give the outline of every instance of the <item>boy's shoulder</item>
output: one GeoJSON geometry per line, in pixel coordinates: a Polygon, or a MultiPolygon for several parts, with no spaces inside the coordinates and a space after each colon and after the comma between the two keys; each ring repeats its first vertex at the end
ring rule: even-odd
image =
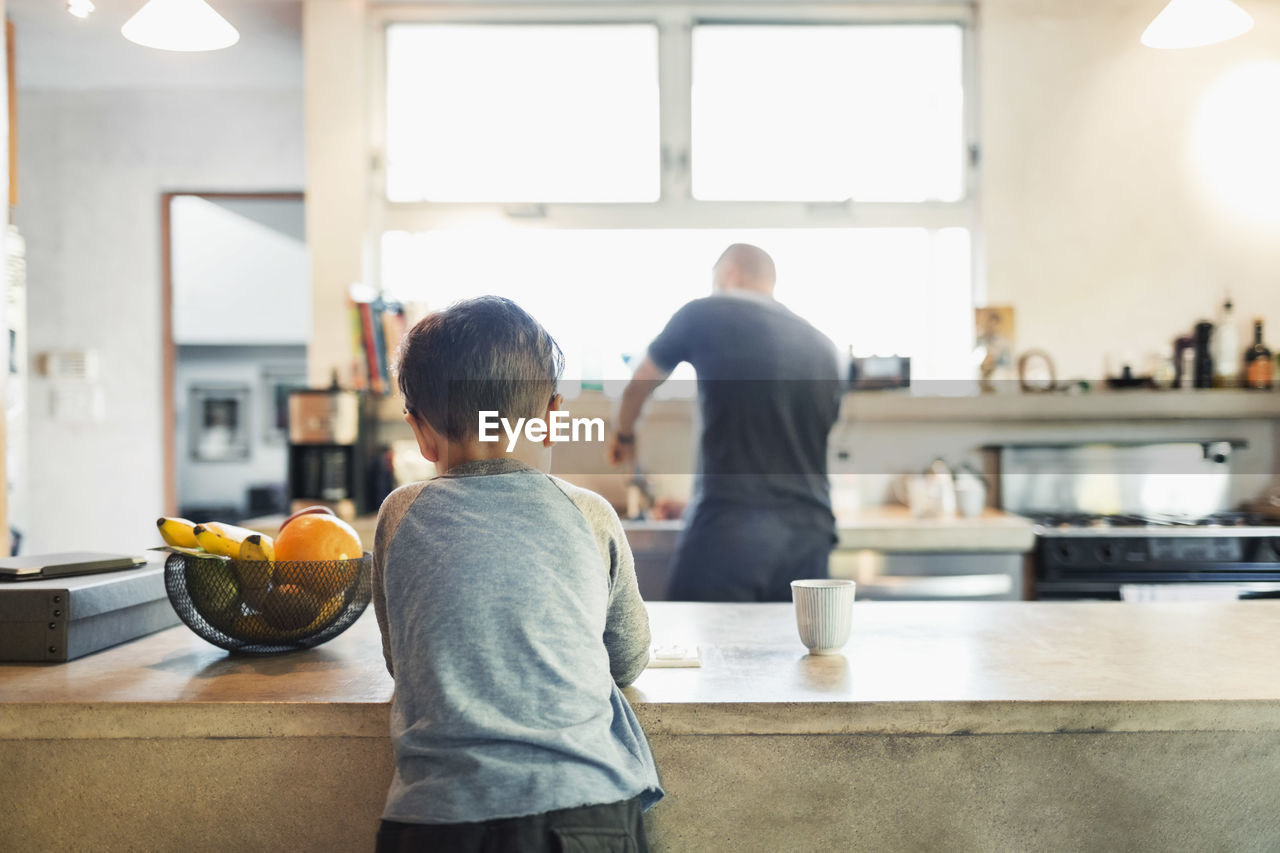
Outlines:
{"type": "Polygon", "coordinates": [[[568,497],[586,518],[593,529],[598,531],[602,529],[610,531],[621,529],[621,523],[611,503],[594,491],[574,485],[557,477],[548,475],[549,479],[568,497]]]}
{"type": "Polygon", "coordinates": [[[395,489],[384,499],[379,509],[379,518],[388,515],[402,514],[418,497],[430,481],[421,481],[406,484],[395,489]]]}
{"type": "Polygon", "coordinates": [[[405,484],[391,492],[383,501],[379,509],[375,539],[375,547],[379,544],[384,545],[428,483],[428,481],[405,484]]]}

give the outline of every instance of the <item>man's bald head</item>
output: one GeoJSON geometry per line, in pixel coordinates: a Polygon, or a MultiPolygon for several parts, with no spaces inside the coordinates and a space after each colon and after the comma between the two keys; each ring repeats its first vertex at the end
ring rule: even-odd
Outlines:
{"type": "Polygon", "coordinates": [[[737,243],[727,248],[713,267],[713,290],[717,292],[750,291],[772,296],[776,280],[776,270],[773,260],[765,251],[753,245],[737,243]]]}

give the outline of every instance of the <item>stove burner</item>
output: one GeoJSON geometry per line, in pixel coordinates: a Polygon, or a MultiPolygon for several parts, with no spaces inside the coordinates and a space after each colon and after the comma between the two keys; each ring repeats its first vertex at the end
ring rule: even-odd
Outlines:
{"type": "Polygon", "coordinates": [[[1117,527],[1237,527],[1274,526],[1276,522],[1258,514],[1240,511],[1226,511],[1201,517],[1195,517],[1153,514],[1098,514],[1069,512],[1034,514],[1030,516],[1032,522],[1045,527],[1072,528],[1092,528],[1105,529],[1117,527]]]}

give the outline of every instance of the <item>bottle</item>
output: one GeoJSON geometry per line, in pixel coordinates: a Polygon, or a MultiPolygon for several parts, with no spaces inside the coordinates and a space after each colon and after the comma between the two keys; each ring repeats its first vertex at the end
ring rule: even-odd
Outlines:
{"type": "Polygon", "coordinates": [[[1189,347],[1183,350],[1180,365],[1180,374],[1178,378],[1178,387],[1182,389],[1190,389],[1194,387],[1195,368],[1196,364],[1195,352],[1193,348],[1189,347]]]}
{"type": "Polygon", "coordinates": [[[1195,364],[1194,339],[1191,335],[1183,335],[1176,338],[1174,342],[1174,361],[1177,371],[1175,382],[1177,388],[1188,389],[1193,388],[1193,383],[1195,364]]]}
{"type": "Polygon", "coordinates": [[[1214,336],[1214,325],[1207,321],[1199,321],[1194,328],[1194,373],[1193,386],[1198,389],[1209,388],[1213,387],[1214,369],[1214,361],[1211,349],[1211,343],[1214,336]]]}
{"type": "Polygon", "coordinates": [[[1263,344],[1263,318],[1257,318],[1254,322],[1254,342],[1244,353],[1244,366],[1243,375],[1245,387],[1252,389],[1269,390],[1273,381],[1274,369],[1271,350],[1263,344]]]}
{"type": "Polygon", "coordinates": [[[1220,312],[1214,333],[1214,349],[1213,353],[1214,371],[1213,387],[1232,387],[1238,384],[1238,377],[1235,372],[1239,351],[1239,336],[1231,298],[1227,296],[1220,312]]]}

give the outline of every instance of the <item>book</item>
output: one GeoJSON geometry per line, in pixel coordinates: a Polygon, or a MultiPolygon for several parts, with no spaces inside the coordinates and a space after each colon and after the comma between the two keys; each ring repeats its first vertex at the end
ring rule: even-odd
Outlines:
{"type": "Polygon", "coordinates": [[[369,380],[369,390],[376,394],[381,394],[385,392],[379,367],[379,356],[375,334],[375,329],[379,328],[380,324],[374,324],[373,319],[372,304],[368,302],[361,302],[356,304],[360,313],[362,329],[363,347],[365,355],[365,364],[369,380]]]}
{"type": "Polygon", "coordinates": [[[392,375],[397,362],[400,343],[404,333],[403,310],[397,303],[384,303],[381,317],[386,353],[384,364],[386,369],[386,377],[389,387],[393,387],[392,375]]]}
{"type": "Polygon", "coordinates": [[[352,359],[352,386],[354,390],[365,390],[368,386],[368,375],[363,337],[363,325],[360,308],[354,301],[348,301],[349,329],[352,359]]]}
{"type": "Polygon", "coordinates": [[[369,304],[370,318],[374,348],[371,363],[371,386],[377,394],[387,393],[390,383],[390,377],[387,365],[388,354],[385,333],[382,318],[385,306],[380,296],[369,304]]]}

